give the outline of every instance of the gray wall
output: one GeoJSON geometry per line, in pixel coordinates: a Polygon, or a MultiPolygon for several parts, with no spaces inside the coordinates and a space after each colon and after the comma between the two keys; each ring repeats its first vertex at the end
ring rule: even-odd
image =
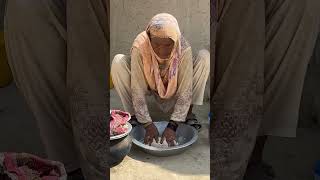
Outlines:
{"type": "Polygon", "coordinates": [[[153,16],[159,13],[165,12],[174,15],[178,20],[181,31],[190,43],[192,46],[194,53],[201,49],[205,48],[209,50],[210,46],[210,0],[163,0],[159,1],[153,0],[110,0],[111,8],[111,60],[113,59],[114,55],[120,53],[129,55],[132,43],[136,36],[145,29],[146,25],[153,16]]]}

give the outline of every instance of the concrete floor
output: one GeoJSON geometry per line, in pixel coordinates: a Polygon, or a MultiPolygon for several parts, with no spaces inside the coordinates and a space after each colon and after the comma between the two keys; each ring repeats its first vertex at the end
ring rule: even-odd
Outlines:
{"type": "MultiPolygon", "coordinates": [[[[190,149],[181,155],[165,158],[154,158],[139,151],[134,148],[127,158],[119,165],[111,170],[111,176],[113,180],[122,179],[132,180],[139,179],[160,179],[160,177],[164,177],[175,180],[200,179],[209,179],[209,148],[207,136],[207,129],[201,132],[199,141],[190,149]]],[[[315,160],[320,160],[320,129],[302,129],[298,131],[298,138],[282,138],[274,137],[270,138],[267,144],[265,152],[265,160],[275,167],[277,175],[277,180],[313,180],[312,168],[315,160]]],[[[6,151],[25,152],[32,153],[41,156],[45,155],[43,147],[39,137],[38,128],[33,117],[13,83],[11,86],[0,89],[0,119],[1,123],[0,130],[0,152],[6,151]]],[[[203,106],[203,108],[196,107],[196,112],[200,112],[199,116],[205,123],[209,106],[203,106]]],[[[119,106],[114,93],[111,97],[111,103],[113,107],[119,106]]]]}

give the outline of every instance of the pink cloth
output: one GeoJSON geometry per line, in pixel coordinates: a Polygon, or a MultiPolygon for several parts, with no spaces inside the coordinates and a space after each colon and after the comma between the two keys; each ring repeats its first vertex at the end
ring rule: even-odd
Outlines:
{"type": "Polygon", "coordinates": [[[110,135],[112,136],[122,134],[126,132],[129,129],[125,127],[125,126],[129,119],[129,113],[118,110],[112,110],[110,116],[111,114],[110,127],[110,135]]]}
{"type": "Polygon", "coordinates": [[[29,179],[38,180],[59,180],[66,179],[67,175],[63,164],[58,162],[46,160],[36,156],[30,154],[22,153],[4,153],[3,168],[4,166],[5,171],[18,180],[31,180],[29,179]]]}

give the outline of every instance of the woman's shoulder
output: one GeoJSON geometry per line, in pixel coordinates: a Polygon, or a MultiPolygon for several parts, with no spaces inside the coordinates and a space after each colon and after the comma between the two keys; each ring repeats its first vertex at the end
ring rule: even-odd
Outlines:
{"type": "Polygon", "coordinates": [[[136,46],[146,42],[146,41],[148,38],[146,31],[142,31],[144,32],[139,33],[136,37],[133,42],[133,46],[135,46],[136,44],[136,46]]]}
{"type": "Polygon", "coordinates": [[[191,47],[189,43],[185,37],[183,36],[182,35],[180,40],[181,42],[181,46],[182,50],[187,49],[190,47],[191,47]]]}
{"type": "Polygon", "coordinates": [[[134,49],[138,49],[138,50],[142,49],[146,47],[148,42],[147,43],[148,37],[145,31],[143,32],[142,32],[139,34],[137,36],[133,42],[132,44],[131,51],[134,49]]]}
{"type": "Polygon", "coordinates": [[[186,52],[192,51],[191,50],[191,45],[190,44],[184,36],[181,36],[180,42],[181,44],[181,49],[183,53],[186,52]]]}
{"type": "Polygon", "coordinates": [[[140,54],[140,50],[144,48],[145,47],[147,43],[147,39],[145,38],[148,38],[146,32],[144,31],[142,32],[136,36],[135,40],[133,42],[131,49],[131,53],[133,53],[133,52],[137,54],[140,54]]]}
{"type": "Polygon", "coordinates": [[[133,46],[131,49],[131,57],[140,57],[141,59],[141,55],[142,56],[139,48],[133,46]]]}
{"type": "Polygon", "coordinates": [[[191,46],[187,40],[184,36],[183,37],[182,35],[180,40],[181,46],[182,56],[186,56],[184,55],[188,54],[192,52],[192,50],[191,46]]]}
{"type": "Polygon", "coordinates": [[[189,57],[193,56],[192,55],[192,49],[190,45],[189,47],[183,50],[182,53],[182,58],[189,57]]]}

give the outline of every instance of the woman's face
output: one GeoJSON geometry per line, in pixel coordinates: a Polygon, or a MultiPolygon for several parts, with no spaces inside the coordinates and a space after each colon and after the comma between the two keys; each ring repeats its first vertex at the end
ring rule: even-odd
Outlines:
{"type": "Polygon", "coordinates": [[[152,37],[151,40],[151,44],[154,51],[160,58],[164,59],[169,58],[173,49],[174,45],[174,41],[172,39],[168,38],[164,38],[152,37]]]}

